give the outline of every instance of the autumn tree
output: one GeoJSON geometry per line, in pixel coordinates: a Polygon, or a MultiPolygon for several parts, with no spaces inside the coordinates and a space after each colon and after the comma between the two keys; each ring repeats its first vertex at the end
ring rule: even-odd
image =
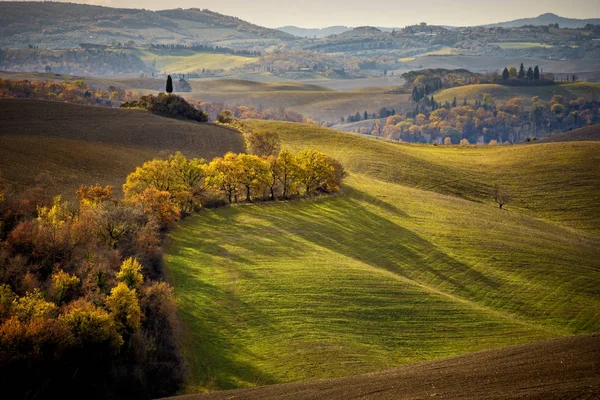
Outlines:
{"type": "Polygon", "coordinates": [[[136,291],[135,289],[130,289],[125,282],[120,282],[116,287],[112,288],[110,294],[106,299],[106,305],[112,317],[115,321],[119,332],[129,337],[141,327],[141,316],[142,316],[136,291]]]}
{"type": "Polygon", "coordinates": [[[316,189],[325,184],[334,172],[334,168],[330,161],[329,157],[325,154],[316,150],[303,150],[298,153],[297,158],[299,173],[299,181],[304,187],[306,195],[311,195],[316,189]]]}
{"type": "Polygon", "coordinates": [[[150,218],[158,222],[160,226],[164,229],[171,226],[180,219],[180,214],[181,210],[178,204],[173,199],[171,194],[167,191],[161,191],[154,188],[147,188],[142,192],[129,199],[130,203],[140,206],[143,213],[150,218]]]}
{"type": "Polygon", "coordinates": [[[277,158],[276,169],[277,167],[277,177],[282,186],[282,195],[285,199],[296,187],[296,183],[298,180],[300,173],[297,158],[293,153],[286,150],[283,150],[277,158]]]}
{"type": "Polygon", "coordinates": [[[109,185],[103,187],[97,184],[93,186],[86,186],[82,185],[76,192],[77,195],[80,199],[80,207],[84,207],[87,205],[97,205],[112,200],[113,194],[113,186],[109,185]]]}
{"type": "Polygon", "coordinates": [[[240,179],[239,163],[237,161],[238,154],[228,152],[223,158],[219,157],[212,160],[208,167],[208,181],[210,186],[217,190],[220,190],[226,193],[229,203],[232,203],[234,194],[235,196],[241,184],[240,179]]]}
{"type": "Polygon", "coordinates": [[[121,265],[120,269],[116,276],[117,281],[125,283],[130,289],[134,289],[139,288],[143,281],[142,271],[142,267],[139,263],[135,258],[130,257],[124,261],[121,265]]]}
{"type": "Polygon", "coordinates": [[[278,156],[281,146],[280,138],[278,133],[273,131],[253,131],[245,134],[246,144],[249,153],[258,156],[271,156],[269,155],[278,156]]]}
{"type": "Polygon", "coordinates": [[[492,192],[495,202],[498,204],[500,209],[502,209],[504,205],[511,201],[512,199],[512,194],[510,190],[497,184],[495,184],[493,189],[492,192]]]}
{"type": "Polygon", "coordinates": [[[173,196],[184,210],[190,212],[201,205],[202,198],[206,189],[205,181],[206,175],[206,161],[203,159],[193,158],[189,159],[184,156],[181,152],[177,152],[175,155],[171,155],[168,160],[170,169],[174,172],[177,182],[177,189],[173,196]]]}
{"type": "Polygon", "coordinates": [[[239,182],[246,190],[246,201],[251,202],[251,194],[252,190],[258,190],[260,187],[268,182],[269,170],[269,166],[267,162],[255,155],[239,154],[236,160],[238,164],[239,178],[238,176],[239,182]]]}

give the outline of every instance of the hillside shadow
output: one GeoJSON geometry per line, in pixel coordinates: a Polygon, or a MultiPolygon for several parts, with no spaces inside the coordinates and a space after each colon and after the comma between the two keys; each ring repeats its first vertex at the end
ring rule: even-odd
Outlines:
{"type": "MultiPolygon", "coordinates": [[[[185,296],[186,304],[180,308],[180,317],[186,327],[184,336],[190,350],[186,356],[194,384],[210,389],[230,389],[239,388],[242,381],[248,385],[266,385],[280,383],[274,377],[258,368],[254,362],[240,360],[240,358],[255,360],[265,359],[261,355],[254,353],[237,338],[246,330],[248,324],[259,325],[268,331],[273,325],[273,320],[259,309],[239,299],[234,289],[225,290],[210,284],[194,275],[185,276],[187,287],[198,293],[202,293],[202,296],[185,296]],[[210,299],[212,306],[208,307],[201,301],[210,299]],[[232,314],[232,318],[224,318],[224,314],[232,314]],[[197,310],[203,310],[199,316],[197,310]]],[[[189,294],[189,289],[185,289],[189,294]]]]}

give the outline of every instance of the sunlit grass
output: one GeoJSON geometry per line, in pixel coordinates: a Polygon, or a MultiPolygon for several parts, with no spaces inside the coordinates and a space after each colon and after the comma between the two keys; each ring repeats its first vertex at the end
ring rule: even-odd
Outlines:
{"type": "Polygon", "coordinates": [[[344,191],[337,196],[297,201],[238,206],[204,212],[183,222],[171,235],[166,263],[187,329],[185,352],[191,371],[189,388],[227,388],[355,374],[407,363],[546,338],[600,329],[598,216],[596,210],[600,143],[570,143],[505,147],[475,147],[407,145],[392,144],[312,126],[275,122],[248,121],[248,128],[278,130],[287,149],[317,148],[341,160],[351,174],[344,191]],[[489,189],[495,180],[512,187],[516,200],[504,210],[497,209],[489,195],[489,189]]]}

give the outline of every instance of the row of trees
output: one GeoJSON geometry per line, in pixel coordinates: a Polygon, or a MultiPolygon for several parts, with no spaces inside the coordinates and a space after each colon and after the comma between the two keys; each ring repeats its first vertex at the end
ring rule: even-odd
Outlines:
{"type": "Polygon", "coordinates": [[[392,116],[396,114],[396,109],[389,109],[384,107],[379,110],[379,113],[374,113],[370,114],[366,111],[362,114],[362,118],[360,112],[355,112],[357,113],[353,115],[349,115],[345,120],[343,116],[341,119],[341,123],[348,122],[348,123],[357,122],[364,120],[382,118],[386,118],[392,116]]]}
{"type": "Polygon", "coordinates": [[[134,98],[133,94],[122,89],[111,86],[105,90],[96,90],[89,88],[83,80],[52,82],[35,81],[31,82],[26,80],[17,81],[0,79],[0,97],[26,98],[67,102],[75,104],[97,105],[108,107],[118,106],[122,101],[130,101],[134,98]]]}
{"type": "Polygon", "coordinates": [[[523,63],[521,63],[518,73],[516,67],[505,67],[502,73],[502,79],[505,81],[511,78],[515,78],[523,80],[526,79],[530,81],[536,80],[537,81],[541,79],[539,67],[536,64],[535,68],[529,67],[526,72],[523,63]]]}
{"type": "Polygon", "coordinates": [[[263,54],[260,51],[231,49],[226,47],[218,46],[194,44],[194,45],[166,44],[150,44],[150,50],[173,51],[179,52],[182,51],[192,51],[202,53],[209,53],[228,54],[252,57],[259,57],[263,54]]]}
{"type": "Polygon", "coordinates": [[[321,192],[331,193],[338,190],[345,175],[344,169],[339,162],[316,150],[305,150],[295,153],[284,150],[279,153],[276,136],[268,132],[247,134],[250,149],[257,154],[242,154],[228,153],[223,157],[216,158],[209,163],[201,159],[188,159],[179,153],[165,160],[157,159],[147,162],[129,175],[123,188],[126,200],[135,204],[143,204],[155,217],[162,227],[168,227],[180,218],[181,212],[191,212],[203,207],[222,204],[222,199],[230,203],[237,202],[241,199],[247,201],[285,199],[299,195],[311,196],[321,192]]]}

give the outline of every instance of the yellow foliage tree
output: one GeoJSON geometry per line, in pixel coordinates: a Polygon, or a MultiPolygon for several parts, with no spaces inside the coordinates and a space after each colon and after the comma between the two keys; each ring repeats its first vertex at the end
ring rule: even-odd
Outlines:
{"type": "Polygon", "coordinates": [[[277,177],[282,186],[283,193],[282,194],[284,198],[288,196],[290,192],[292,192],[296,189],[296,185],[298,180],[300,171],[298,165],[297,158],[294,153],[284,150],[278,155],[276,165],[275,163],[277,177]]]}
{"type": "Polygon", "coordinates": [[[160,191],[154,188],[148,188],[128,201],[134,204],[140,205],[144,214],[158,222],[161,228],[167,228],[180,219],[180,210],[179,206],[172,198],[171,194],[167,191],[160,191]]]}
{"type": "Polygon", "coordinates": [[[249,132],[245,134],[246,143],[248,151],[251,154],[261,156],[271,156],[269,155],[278,156],[281,146],[280,139],[278,133],[273,131],[256,131],[254,132],[249,132]]]}
{"type": "Polygon", "coordinates": [[[40,319],[49,319],[57,317],[58,310],[57,306],[53,303],[44,300],[43,294],[37,289],[32,292],[27,293],[25,296],[17,298],[13,300],[12,309],[13,314],[18,317],[20,321],[30,321],[40,319]]]}
{"type": "Polygon", "coordinates": [[[120,282],[117,286],[112,289],[110,294],[106,299],[106,305],[115,322],[120,333],[124,333],[130,335],[139,329],[141,325],[141,312],[137,296],[136,290],[128,287],[126,283],[120,282]]]}
{"type": "Polygon", "coordinates": [[[246,201],[251,202],[251,194],[252,190],[257,190],[262,186],[268,184],[269,178],[269,164],[264,160],[255,155],[239,154],[235,161],[238,163],[239,179],[240,184],[246,189],[246,201]]]}
{"type": "Polygon", "coordinates": [[[241,184],[239,177],[240,175],[239,164],[237,160],[238,155],[229,151],[223,158],[217,157],[208,165],[208,177],[209,185],[216,190],[220,190],[226,193],[229,203],[232,203],[234,194],[236,196],[241,184]]]}
{"type": "Polygon", "coordinates": [[[68,274],[62,270],[59,270],[51,275],[51,291],[54,299],[56,303],[60,305],[68,298],[71,293],[81,282],[79,278],[73,275],[68,274]]]}
{"type": "Polygon", "coordinates": [[[59,316],[58,321],[68,327],[73,336],[75,345],[82,346],[93,344],[107,344],[113,351],[117,352],[123,343],[123,340],[117,329],[115,321],[108,312],[85,301],[79,300],[74,302],[70,303],[65,313],[59,316]]]}
{"type": "Polygon", "coordinates": [[[135,259],[130,257],[124,261],[121,265],[120,270],[116,276],[117,281],[125,283],[130,289],[139,288],[143,281],[142,268],[141,264],[135,259]]]}
{"type": "Polygon", "coordinates": [[[303,184],[306,196],[314,193],[316,189],[324,185],[334,172],[334,167],[331,162],[329,157],[325,154],[316,150],[303,150],[298,153],[297,157],[297,161],[299,169],[299,181],[303,184]]]}

